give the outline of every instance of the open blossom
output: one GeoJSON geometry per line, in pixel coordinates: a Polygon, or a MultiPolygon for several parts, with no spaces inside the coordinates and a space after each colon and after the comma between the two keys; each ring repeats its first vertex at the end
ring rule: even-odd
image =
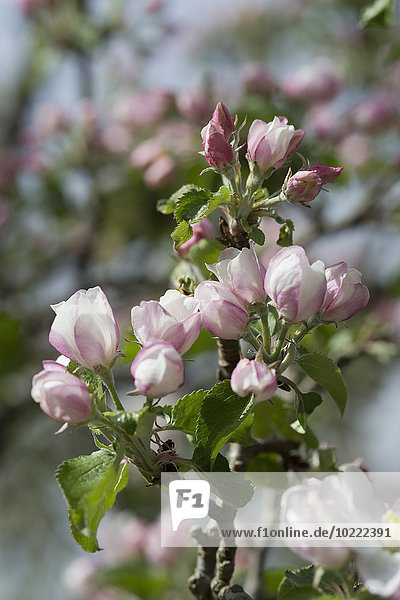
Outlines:
{"type": "Polygon", "coordinates": [[[227,285],[221,282],[209,281],[204,281],[198,285],[195,291],[195,299],[199,301],[201,309],[201,318],[203,327],[214,335],[222,339],[238,339],[243,336],[247,328],[249,318],[244,305],[227,285]]]}
{"type": "Polygon", "coordinates": [[[290,157],[300,144],[305,134],[304,130],[295,130],[294,125],[288,125],[288,120],[284,117],[275,116],[272,122],[267,123],[258,119],[253,122],[249,130],[247,144],[250,163],[255,165],[261,174],[265,174],[271,169],[277,169],[283,165],[286,160],[290,157]]]}
{"type": "Polygon", "coordinates": [[[177,250],[178,255],[183,258],[186,257],[191,247],[198,243],[201,240],[207,238],[216,238],[216,231],[214,226],[209,219],[206,218],[196,223],[192,226],[193,232],[192,237],[186,242],[181,245],[177,250]]]}
{"type": "Polygon", "coordinates": [[[224,104],[219,102],[214,111],[211,119],[207,125],[201,130],[202,144],[206,160],[210,166],[218,170],[222,170],[228,165],[234,164],[234,154],[233,149],[229,141],[230,136],[235,130],[235,126],[232,117],[224,104]]]}
{"type": "Polygon", "coordinates": [[[119,340],[119,329],[106,296],[99,286],[97,287],[86,290],[79,290],[67,300],[51,306],[56,314],[49,336],[50,343],[61,353],[70,359],[88,368],[103,367],[109,367],[116,357],[119,340]]]}
{"type": "Polygon", "coordinates": [[[367,305],[370,295],[367,287],[361,283],[361,273],[356,269],[352,268],[348,268],[346,263],[342,261],[326,269],[325,273],[327,285],[327,291],[321,311],[321,318],[327,321],[343,321],[348,319],[361,310],[367,305]]]}
{"type": "Polygon", "coordinates": [[[343,169],[339,167],[338,168],[330,167],[318,163],[306,169],[298,171],[287,181],[286,188],[283,193],[284,197],[290,202],[296,202],[303,203],[312,201],[320,192],[324,184],[331,182],[339,176],[343,169]]]}
{"type": "Polygon", "coordinates": [[[325,266],[322,261],[316,261],[311,266],[304,250],[301,246],[293,246],[282,249],[271,258],[268,266],[265,279],[265,291],[275,303],[280,314],[289,320],[296,322],[305,320],[318,312],[323,304],[326,291],[325,266]]]}
{"type": "Polygon", "coordinates": [[[266,294],[264,290],[263,281],[265,274],[265,269],[259,262],[253,247],[240,250],[233,248],[228,248],[222,251],[219,257],[218,262],[207,266],[210,271],[215,274],[219,281],[230,287],[233,292],[246,304],[252,304],[258,302],[264,302],[266,294]]]}
{"type": "Polygon", "coordinates": [[[264,364],[256,360],[251,360],[242,358],[232,372],[231,383],[232,390],[241,397],[244,397],[252,391],[254,394],[254,401],[259,402],[270,399],[277,390],[277,384],[275,371],[264,364]]]}
{"type": "Polygon", "coordinates": [[[196,340],[199,335],[201,327],[201,316],[199,310],[199,303],[195,298],[183,295],[178,290],[168,290],[158,301],[142,301],[139,306],[132,307],[131,318],[133,330],[137,339],[142,345],[157,340],[169,343],[181,354],[187,351],[196,340]]]}
{"type": "Polygon", "coordinates": [[[161,342],[150,343],[144,346],[137,355],[131,365],[131,373],[135,380],[135,384],[138,390],[146,396],[157,397],[162,397],[177,390],[183,384],[184,378],[184,369],[182,360],[180,355],[172,345],[165,342],[161,342]]]}
{"type": "Polygon", "coordinates": [[[85,384],[77,377],[67,372],[65,368],[62,364],[52,361],[44,361],[43,365],[45,369],[33,377],[31,394],[33,399],[40,404],[40,408],[49,416],[56,421],[75,424],[85,422],[89,419],[92,411],[91,398],[89,391],[85,384]]]}
{"type": "MultiPolygon", "coordinates": [[[[398,511],[399,507],[399,500],[395,501],[392,508],[377,491],[381,478],[374,479],[373,474],[366,475],[365,472],[352,470],[330,475],[321,480],[313,477],[289,488],[282,494],[280,517],[281,524],[290,525],[300,529],[302,523],[312,524],[316,527],[334,523],[349,524],[353,526],[358,523],[382,524],[399,521],[398,511]]],[[[324,547],[316,544],[316,540],[301,540],[301,547],[291,547],[295,552],[307,560],[318,564],[328,569],[340,567],[350,556],[352,550],[355,554],[356,566],[360,579],[370,593],[385,597],[392,597],[400,592],[400,552],[384,547],[384,541],[380,540],[383,545],[376,547],[352,547],[351,542],[337,538],[337,544],[324,547]]]]}

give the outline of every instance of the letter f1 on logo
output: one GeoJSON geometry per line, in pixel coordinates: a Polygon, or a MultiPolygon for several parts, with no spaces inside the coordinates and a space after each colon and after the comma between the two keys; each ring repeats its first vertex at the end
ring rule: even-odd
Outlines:
{"type": "Polygon", "coordinates": [[[184,519],[203,518],[208,515],[210,495],[210,486],[209,482],[201,480],[175,480],[170,482],[169,487],[169,496],[171,512],[172,530],[176,532],[180,524],[184,519]]]}

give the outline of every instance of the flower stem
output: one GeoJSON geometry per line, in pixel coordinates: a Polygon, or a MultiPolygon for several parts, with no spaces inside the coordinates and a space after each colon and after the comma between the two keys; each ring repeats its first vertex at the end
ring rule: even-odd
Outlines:
{"type": "Polygon", "coordinates": [[[263,338],[265,350],[269,354],[271,349],[270,346],[270,333],[268,323],[268,306],[264,304],[260,304],[258,308],[258,313],[260,317],[262,328],[263,338]]]}
{"type": "Polygon", "coordinates": [[[279,359],[282,348],[285,341],[287,332],[289,328],[289,324],[284,322],[282,325],[282,327],[279,338],[278,339],[273,352],[271,356],[271,361],[273,362],[279,359]]]}
{"type": "Polygon", "coordinates": [[[99,373],[102,380],[104,384],[108,390],[112,399],[117,410],[125,411],[124,407],[119,399],[115,386],[114,376],[111,369],[104,368],[99,373]]]}

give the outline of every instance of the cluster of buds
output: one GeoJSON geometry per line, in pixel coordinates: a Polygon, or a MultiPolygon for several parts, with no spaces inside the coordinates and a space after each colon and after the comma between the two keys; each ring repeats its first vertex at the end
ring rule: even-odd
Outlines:
{"type": "MultiPolygon", "coordinates": [[[[218,262],[205,265],[215,279],[203,281],[185,294],[171,288],[157,301],[144,301],[131,309],[132,329],[140,349],[130,367],[137,393],[145,395],[148,402],[176,391],[184,383],[184,367],[182,355],[189,350],[198,337],[202,327],[221,340],[237,340],[244,338],[252,344],[256,353],[255,359],[242,358],[233,370],[231,384],[233,391],[243,398],[251,392],[255,401],[267,400],[276,393],[277,378],[288,366],[282,346],[289,324],[300,323],[309,331],[320,324],[347,320],[367,304],[369,297],[368,289],[361,283],[361,273],[341,262],[326,268],[320,259],[311,264],[301,246],[287,246],[274,254],[265,267],[261,265],[252,242],[249,247],[239,248],[228,247],[220,254],[218,262]],[[278,332],[271,334],[266,323],[269,306],[278,314],[278,332]],[[263,329],[263,341],[255,340],[251,324],[259,318],[263,329]]],[[[66,301],[52,306],[56,314],[49,336],[50,343],[63,355],[63,364],[46,361],[42,372],[33,378],[32,396],[50,417],[66,423],[83,423],[98,418],[99,409],[92,396],[98,392],[89,389],[81,379],[82,369],[98,375],[108,389],[117,409],[124,410],[115,389],[112,368],[118,356],[119,330],[111,307],[100,286],[87,290],[79,290],[66,301]],[[66,369],[70,360],[77,364],[66,369]]],[[[296,129],[282,117],[276,117],[269,124],[256,119],[249,129],[247,157],[250,165],[250,177],[261,180],[283,165],[301,142],[305,132],[296,129]]],[[[202,131],[204,154],[209,164],[231,183],[227,174],[237,174],[240,167],[237,156],[238,132],[228,109],[220,101],[209,123],[202,131]]],[[[325,183],[333,181],[342,169],[316,164],[307,169],[288,176],[275,202],[287,201],[304,203],[313,199],[325,183]]],[[[197,240],[217,235],[211,222],[204,220],[194,225],[192,238],[181,247],[180,253],[184,258],[197,240]]],[[[255,190],[247,188],[242,197],[240,186],[235,191],[231,188],[237,206],[247,203],[251,210],[255,190]]]]}
{"type": "MultiPolygon", "coordinates": [[[[271,259],[266,270],[260,263],[253,247],[240,250],[230,248],[223,251],[218,262],[207,266],[219,281],[204,281],[197,286],[193,296],[187,296],[176,290],[169,290],[157,301],[144,301],[132,308],[131,316],[133,331],[141,348],[130,368],[138,392],[149,398],[158,398],[176,391],[184,382],[183,354],[189,350],[198,337],[202,326],[214,335],[223,339],[238,339],[246,337],[254,310],[262,314],[272,302],[283,321],[290,323],[307,322],[310,318],[317,319],[319,323],[345,321],[367,305],[369,297],[368,289],[361,282],[361,274],[355,269],[349,269],[344,261],[327,268],[321,260],[310,264],[303,248],[298,245],[280,249],[271,259]]],[[[50,342],[64,356],[64,362],[70,360],[102,376],[107,385],[110,380],[109,373],[118,355],[119,331],[111,308],[103,291],[98,287],[79,291],[66,301],[53,306],[56,314],[49,336],[50,342]]],[[[54,419],[68,423],[88,422],[92,414],[92,402],[88,388],[77,376],[66,371],[66,365],[46,360],[43,371],[34,377],[32,395],[46,413],[54,419]]],[[[232,373],[232,389],[241,397],[253,391],[255,401],[269,399],[277,389],[276,374],[272,364],[266,365],[258,355],[256,360],[242,359],[232,373]]]]}

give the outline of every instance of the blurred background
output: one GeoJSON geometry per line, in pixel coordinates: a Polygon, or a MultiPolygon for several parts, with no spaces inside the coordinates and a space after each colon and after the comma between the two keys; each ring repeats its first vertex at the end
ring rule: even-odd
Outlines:
{"type": "MultiPolygon", "coordinates": [[[[353,0],[127,0],[0,0],[0,469],[0,581],[6,600],[71,600],[78,598],[102,600],[190,598],[184,587],[195,562],[194,552],[160,549],[158,533],[159,494],[144,486],[137,473],[99,530],[104,551],[95,556],[85,555],[69,535],[65,503],[52,474],[63,459],[94,450],[87,430],[53,436],[57,428],[30,399],[31,376],[41,369],[41,361],[58,356],[48,342],[48,331],[54,316],[49,306],[67,298],[78,289],[101,285],[113,306],[124,340],[129,334],[129,309],[142,300],[157,299],[165,290],[177,261],[171,243],[172,217],[158,213],[155,204],[189,181],[216,190],[220,183],[214,173],[199,174],[207,165],[201,156],[200,129],[208,122],[215,104],[221,99],[238,118],[271,120],[277,113],[307,131],[300,152],[312,162],[345,167],[340,179],[314,201],[311,208],[289,206],[280,212],[295,221],[295,242],[306,246],[310,259],[333,263],[344,260],[361,271],[372,296],[368,309],[346,326],[320,328],[310,343],[340,361],[349,389],[349,403],[343,420],[332,402],[313,414],[310,421],[320,440],[339,447],[339,463],[361,458],[370,470],[399,470],[399,430],[400,414],[398,341],[400,337],[400,103],[400,43],[397,14],[390,28],[390,11],[379,14],[366,29],[360,25],[360,12],[370,3],[353,0]]],[[[203,335],[190,353],[185,390],[214,385],[216,352],[210,336],[203,335]]],[[[127,360],[117,365],[117,380],[122,396],[133,387],[127,360]]],[[[257,562],[252,554],[239,555],[239,575],[253,577],[257,562]]],[[[261,255],[265,264],[276,248],[277,229],[266,222],[267,247],[261,255]]],[[[272,570],[264,582],[271,592],[278,578],[272,570]]],[[[282,173],[271,179],[271,190],[280,184],[282,173]]],[[[297,560],[293,555],[284,555],[286,568],[297,560]]],[[[279,556],[268,557],[269,565],[279,564],[279,556]]],[[[138,399],[125,404],[138,409],[138,399]]]]}

